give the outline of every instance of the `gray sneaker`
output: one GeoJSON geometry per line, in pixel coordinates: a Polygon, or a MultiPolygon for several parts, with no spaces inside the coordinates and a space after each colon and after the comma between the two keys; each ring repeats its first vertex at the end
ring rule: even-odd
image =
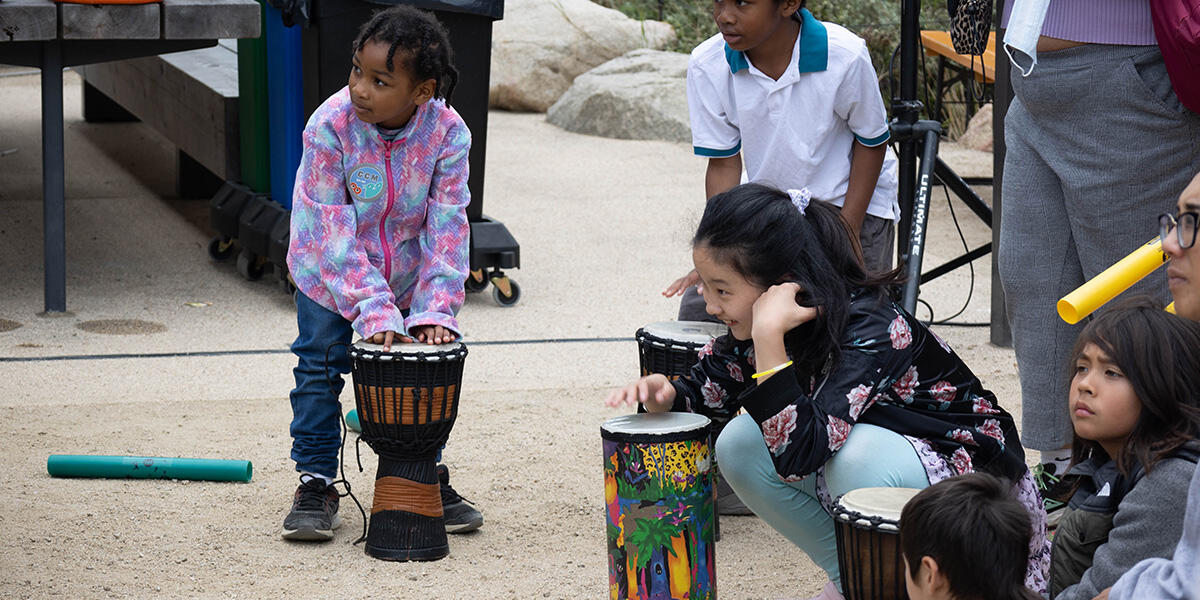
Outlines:
{"type": "Polygon", "coordinates": [[[469,532],[480,528],[483,523],[483,517],[481,513],[470,505],[471,503],[462,497],[450,486],[449,481],[448,468],[440,463],[437,467],[437,474],[440,485],[440,492],[443,506],[445,531],[452,534],[469,532]]]}
{"type": "Polygon", "coordinates": [[[323,479],[315,477],[302,482],[295,492],[292,507],[283,524],[282,538],[290,540],[311,541],[328,541],[334,537],[333,530],[340,526],[340,518],[338,514],[339,497],[335,488],[325,483],[323,479]]]}

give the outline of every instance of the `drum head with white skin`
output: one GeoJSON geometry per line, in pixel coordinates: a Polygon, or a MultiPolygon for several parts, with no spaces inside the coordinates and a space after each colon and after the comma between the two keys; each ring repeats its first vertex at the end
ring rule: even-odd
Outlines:
{"type": "Polygon", "coordinates": [[[706,344],[712,339],[728,333],[729,329],[726,324],[702,321],[666,321],[647,324],[642,328],[645,333],[661,339],[690,343],[702,346],[706,344]]]}
{"type": "Polygon", "coordinates": [[[419,342],[405,343],[397,341],[392,344],[390,351],[384,351],[383,345],[360,340],[352,344],[351,351],[352,356],[357,353],[364,354],[379,354],[379,360],[399,359],[404,360],[417,360],[420,355],[426,355],[425,360],[429,360],[439,353],[452,354],[459,351],[464,345],[460,342],[453,342],[446,344],[427,344],[419,342]]]}
{"type": "Polygon", "coordinates": [[[664,412],[662,413],[647,413],[624,415],[612,418],[604,422],[601,428],[603,437],[607,439],[637,443],[650,443],[702,438],[707,436],[710,419],[700,414],[679,412],[664,412]]]}
{"type": "MultiPolygon", "coordinates": [[[[870,487],[856,489],[846,493],[837,500],[837,510],[834,515],[837,519],[848,522],[852,519],[851,513],[884,522],[878,525],[880,530],[898,531],[898,525],[903,507],[911,498],[921,491],[921,489],[893,487],[870,487]]],[[[858,519],[857,524],[864,527],[870,527],[871,523],[866,519],[858,519]]]]}

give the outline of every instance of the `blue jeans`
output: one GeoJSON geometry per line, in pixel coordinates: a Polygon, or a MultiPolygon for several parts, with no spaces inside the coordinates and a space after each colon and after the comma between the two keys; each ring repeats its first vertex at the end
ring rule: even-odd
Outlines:
{"type": "MultiPolygon", "coordinates": [[[[353,334],[352,324],[338,313],[328,310],[302,293],[296,293],[298,331],[299,335],[290,348],[299,359],[294,371],[296,386],[289,395],[294,416],[289,429],[293,440],[291,458],[295,461],[297,471],[312,473],[328,477],[336,477],[338,466],[338,451],[341,445],[342,416],[339,398],[344,385],[343,374],[349,373],[351,368],[348,350],[353,334]],[[331,344],[344,344],[331,348],[331,344]]],[[[409,311],[401,309],[402,315],[407,316],[409,311]]]]}
{"type": "MultiPolygon", "coordinates": [[[[717,440],[715,452],[723,476],[746,506],[808,555],[813,562],[826,571],[831,581],[841,588],[833,521],[817,498],[815,476],[806,477],[803,481],[788,483],[779,478],[758,424],[746,413],[729,421],[717,440]]],[[[830,497],[834,499],[851,490],[866,487],[897,487],[926,488],[929,484],[923,465],[911,444],[901,435],[881,427],[860,423],[854,425],[844,445],[825,465],[825,477],[830,497]]]]}
{"type": "Polygon", "coordinates": [[[351,371],[347,348],[353,334],[351,323],[339,314],[327,309],[301,293],[296,294],[298,337],[290,348],[298,358],[298,364],[293,370],[296,386],[289,395],[294,416],[289,429],[293,440],[291,458],[295,461],[297,471],[313,473],[328,477],[336,477],[338,451],[341,445],[341,408],[339,397],[344,384],[342,375],[351,371]],[[345,344],[330,348],[335,343],[345,344]],[[329,362],[326,366],[327,349],[329,362]]]}

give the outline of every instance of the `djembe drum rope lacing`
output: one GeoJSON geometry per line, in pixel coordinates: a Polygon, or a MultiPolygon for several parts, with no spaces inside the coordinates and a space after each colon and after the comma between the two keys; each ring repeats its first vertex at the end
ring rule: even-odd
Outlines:
{"type": "Polygon", "coordinates": [[[467,353],[466,347],[461,345],[453,350],[403,356],[351,346],[350,357],[366,359],[354,362],[355,388],[362,431],[360,436],[380,457],[409,459],[433,459],[456,420],[458,403],[458,383],[438,388],[426,387],[429,381],[461,381],[463,361],[467,353]],[[415,363],[416,369],[388,369],[388,363],[396,360],[415,363]]]}
{"type": "Polygon", "coordinates": [[[871,515],[861,514],[851,510],[845,510],[843,520],[848,523],[858,525],[865,528],[876,529],[888,531],[898,531],[896,523],[890,519],[883,517],[871,515]]]}
{"type": "Polygon", "coordinates": [[[721,325],[704,322],[664,322],[651,324],[639,329],[635,332],[635,339],[639,348],[639,356],[643,376],[653,373],[662,373],[672,380],[688,372],[697,361],[699,352],[708,341],[708,337],[717,337],[717,329],[721,325]],[[675,339],[656,335],[647,330],[656,328],[664,329],[668,324],[678,329],[687,326],[709,328],[713,329],[713,333],[685,332],[681,329],[677,331],[668,329],[659,332],[665,335],[685,335],[691,339],[675,339]]]}

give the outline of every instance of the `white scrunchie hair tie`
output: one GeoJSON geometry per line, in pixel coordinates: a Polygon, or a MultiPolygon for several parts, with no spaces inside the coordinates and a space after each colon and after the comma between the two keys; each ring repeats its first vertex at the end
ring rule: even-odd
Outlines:
{"type": "Polygon", "coordinates": [[[806,211],[811,199],[811,192],[806,188],[798,189],[789,189],[787,191],[792,203],[801,214],[805,215],[806,211]]]}

